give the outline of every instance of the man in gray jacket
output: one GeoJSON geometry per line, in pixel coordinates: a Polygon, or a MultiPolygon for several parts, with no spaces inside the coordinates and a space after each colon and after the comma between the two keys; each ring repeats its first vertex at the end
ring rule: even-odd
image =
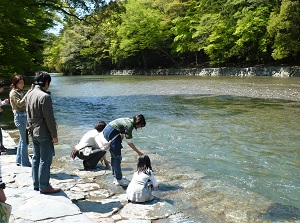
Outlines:
{"type": "Polygon", "coordinates": [[[32,137],[33,147],[32,170],[32,174],[34,190],[40,190],[40,193],[47,194],[59,192],[61,190],[58,188],[53,188],[50,184],[50,166],[51,166],[54,153],[54,143],[58,143],[57,132],[57,128],[52,105],[52,100],[49,92],[47,91],[49,87],[51,80],[51,76],[46,72],[37,72],[36,75],[33,90],[28,94],[27,99],[26,109],[27,113],[27,128],[29,133],[32,137]]]}

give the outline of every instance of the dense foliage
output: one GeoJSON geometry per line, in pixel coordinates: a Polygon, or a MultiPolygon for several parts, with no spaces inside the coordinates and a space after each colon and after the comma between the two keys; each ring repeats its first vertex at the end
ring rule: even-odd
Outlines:
{"type": "MultiPolygon", "coordinates": [[[[157,68],[184,67],[238,65],[251,65],[277,63],[294,64],[299,65],[300,57],[300,0],[166,0],[137,0],[95,1],[91,5],[79,0],[72,1],[48,0],[48,2],[59,2],[58,6],[65,15],[63,22],[64,27],[59,34],[46,39],[44,31],[51,25],[56,8],[40,5],[33,11],[16,12],[21,18],[10,16],[0,7],[0,18],[9,29],[12,23],[17,35],[13,35],[7,31],[0,31],[0,72],[12,70],[17,72],[33,70],[37,65],[41,65],[43,58],[41,54],[42,45],[46,47],[44,51],[44,65],[51,71],[56,71],[71,75],[82,74],[101,74],[102,70],[113,69],[148,69],[157,68]],[[17,27],[18,21],[13,21],[14,18],[22,20],[22,26],[17,27]],[[93,9],[93,11],[79,11],[74,8],[93,9]],[[13,51],[8,52],[6,47],[11,47],[13,51]],[[10,63],[15,59],[18,63],[10,63]],[[11,40],[11,36],[18,37],[11,40]],[[72,5],[71,10],[67,6],[72,5]]],[[[9,0],[17,6],[14,10],[21,10],[20,4],[28,5],[39,0],[29,0],[23,1],[9,0]]]]}
{"type": "MultiPolygon", "coordinates": [[[[92,2],[92,0],[88,1],[82,0],[1,0],[0,7],[0,21],[1,25],[0,34],[0,77],[9,77],[12,73],[27,74],[32,74],[35,70],[42,69],[44,62],[44,57],[43,53],[46,41],[51,35],[46,31],[55,24],[55,21],[59,20],[58,14],[75,18],[79,21],[82,20],[79,13],[86,12],[91,8],[89,6],[92,2]],[[80,8],[81,11],[76,12],[75,8],[80,8]]],[[[102,6],[94,3],[92,8],[96,9],[102,6]]],[[[97,4],[100,1],[95,0],[97,4]]]]}

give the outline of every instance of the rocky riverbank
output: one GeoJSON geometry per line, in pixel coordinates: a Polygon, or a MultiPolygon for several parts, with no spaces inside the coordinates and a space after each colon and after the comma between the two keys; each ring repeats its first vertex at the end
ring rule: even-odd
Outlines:
{"type": "MultiPolygon", "coordinates": [[[[241,189],[229,184],[209,177],[197,170],[193,170],[165,159],[155,154],[150,154],[157,179],[160,183],[160,190],[152,192],[155,198],[152,202],[144,204],[133,204],[127,202],[125,194],[126,188],[113,185],[111,171],[100,165],[95,171],[83,171],[81,160],[72,160],[67,154],[71,149],[67,144],[55,145],[56,154],[51,171],[51,184],[55,187],[61,187],[62,191],[53,195],[44,195],[32,189],[31,168],[15,166],[15,144],[10,135],[16,135],[12,132],[4,133],[4,144],[8,149],[7,153],[0,156],[1,160],[3,181],[8,184],[5,190],[7,197],[7,203],[11,204],[13,208],[10,223],[31,223],[35,222],[46,223],[71,222],[88,223],[167,223],[230,223],[269,223],[274,222],[281,223],[290,222],[299,223],[299,209],[275,203],[268,198],[249,190],[241,189]]],[[[130,149],[124,147],[122,165],[123,175],[130,179],[136,165],[136,157],[130,149]]]]}
{"type": "MultiPolygon", "coordinates": [[[[109,223],[117,222],[124,223],[129,222],[134,223],[192,222],[186,217],[172,206],[172,203],[156,197],[153,201],[145,204],[136,204],[128,203],[125,194],[126,188],[113,185],[110,171],[101,166],[93,171],[84,171],[81,166],[82,164],[80,160],[73,161],[68,157],[55,157],[51,172],[51,184],[55,187],[61,187],[62,191],[53,195],[45,195],[33,190],[32,185],[31,172],[31,168],[15,166],[15,142],[7,132],[3,132],[4,144],[8,149],[6,153],[1,155],[2,177],[7,186],[5,190],[7,198],[7,203],[12,204],[12,213],[10,223],[27,222],[25,223],[40,222],[46,223],[55,222],[69,222],[100,223],[104,222],[109,223]]],[[[56,150],[61,150],[60,145],[56,145],[56,150]]]]}
{"type": "Polygon", "coordinates": [[[268,66],[270,67],[264,66],[259,66],[255,67],[228,67],[206,68],[200,68],[178,69],[160,69],[138,70],[117,70],[103,71],[102,74],[105,75],[162,75],[166,76],[171,75],[178,75],[201,76],[238,76],[242,77],[255,76],[262,76],[285,77],[300,77],[300,66],[268,66]]]}

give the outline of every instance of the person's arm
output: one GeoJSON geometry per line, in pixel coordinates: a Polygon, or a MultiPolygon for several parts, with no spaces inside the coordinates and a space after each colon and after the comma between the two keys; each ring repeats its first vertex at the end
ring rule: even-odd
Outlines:
{"type": "Polygon", "coordinates": [[[152,171],[150,178],[151,181],[153,185],[153,187],[155,187],[159,189],[159,185],[154,176],[154,174],[152,171]]]}
{"type": "Polygon", "coordinates": [[[50,96],[45,96],[47,97],[44,97],[43,111],[43,115],[44,121],[45,121],[52,138],[52,142],[54,143],[58,143],[57,131],[57,127],[56,122],[54,116],[54,114],[52,104],[52,100],[50,96]]]}
{"type": "Polygon", "coordinates": [[[139,154],[137,155],[145,155],[140,151],[139,150],[132,142],[127,142],[128,145],[137,153],[139,154]]]}
{"type": "Polygon", "coordinates": [[[6,98],[3,102],[0,98],[0,106],[1,106],[5,105],[9,103],[9,100],[7,99],[6,98]]]}
{"type": "Polygon", "coordinates": [[[111,167],[110,166],[110,162],[106,159],[106,155],[104,155],[103,158],[102,158],[104,163],[107,168],[111,167]]]}
{"type": "Polygon", "coordinates": [[[25,99],[25,97],[22,98],[21,94],[17,92],[17,91],[13,89],[14,90],[11,90],[9,95],[11,103],[17,107],[20,108],[24,107],[26,102],[25,99]]]}

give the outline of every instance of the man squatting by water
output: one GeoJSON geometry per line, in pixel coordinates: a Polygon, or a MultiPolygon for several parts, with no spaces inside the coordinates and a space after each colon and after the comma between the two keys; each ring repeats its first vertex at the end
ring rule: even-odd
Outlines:
{"type": "Polygon", "coordinates": [[[94,129],[89,131],[83,135],[83,136],[79,142],[73,149],[70,155],[74,160],[76,156],[77,157],[82,160],[83,160],[83,165],[85,170],[96,169],[97,164],[102,159],[107,168],[111,165],[110,164],[106,158],[105,155],[106,155],[106,151],[100,149],[101,145],[101,142],[99,142],[99,133],[102,132],[106,125],[105,121],[101,121],[96,124],[94,129]]]}

